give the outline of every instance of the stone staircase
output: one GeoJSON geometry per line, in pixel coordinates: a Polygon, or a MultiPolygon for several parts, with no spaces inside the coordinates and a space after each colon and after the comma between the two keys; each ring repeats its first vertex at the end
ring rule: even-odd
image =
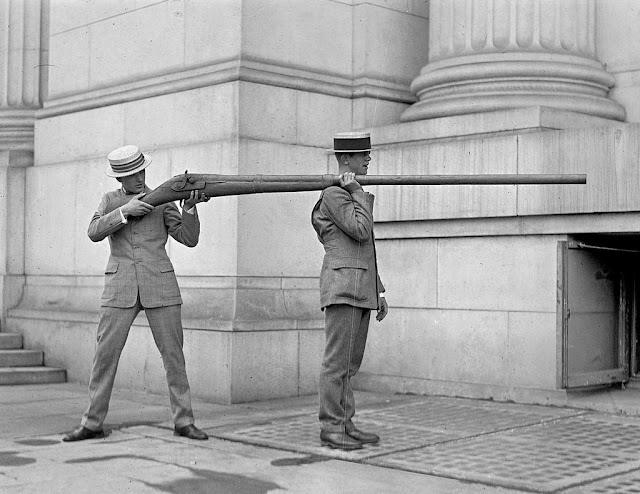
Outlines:
{"type": "Polygon", "coordinates": [[[66,381],[66,373],[65,369],[49,367],[44,367],[44,356],[42,351],[23,349],[23,344],[22,335],[17,333],[12,333],[0,332],[0,385],[27,384],[57,383],[66,381]]]}

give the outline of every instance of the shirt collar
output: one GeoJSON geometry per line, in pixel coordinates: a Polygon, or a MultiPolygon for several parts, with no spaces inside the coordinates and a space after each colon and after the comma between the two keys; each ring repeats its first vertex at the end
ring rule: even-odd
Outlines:
{"type": "MultiPolygon", "coordinates": [[[[126,196],[127,195],[134,195],[137,193],[130,193],[125,190],[124,186],[121,186],[120,189],[121,194],[126,196]]],[[[144,192],[147,193],[151,191],[151,190],[145,183],[144,192]]]]}

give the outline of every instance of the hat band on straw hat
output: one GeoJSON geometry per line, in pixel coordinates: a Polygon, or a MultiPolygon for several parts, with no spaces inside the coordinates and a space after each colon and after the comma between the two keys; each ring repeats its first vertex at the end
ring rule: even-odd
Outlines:
{"type": "Polygon", "coordinates": [[[135,160],[128,162],[120,164],[115,163],[111,161],[111,167],[114,173],[120,174],[121,173],[126,173],[131,171],[135,169],[144,163],[145,159],[144,155],[141,153],[135,160]]]}
{"type": "Polygon", "coordinates": [[[348,133],[335,134],[334,138],[334,152],[344,152],[349,153],[371,151],[371,142],[369,133],[361,132],[352,132],[348,133]]]}
{"type": "Polygon", "coordinates": [[[119,178],[135,174],[145,169],[152,162],[149,158],[142,154],[137,146],[133,145],[125,145],[114,150],[108,154],[107,158],[109,162],[109,167],[104,171],[107,175],[115,178],[119,178]]]}

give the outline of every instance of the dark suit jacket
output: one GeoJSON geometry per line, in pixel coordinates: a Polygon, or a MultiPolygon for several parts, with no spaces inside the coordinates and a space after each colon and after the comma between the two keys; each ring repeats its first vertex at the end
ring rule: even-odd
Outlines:
{"type": "Polygon", "coordinates": [[[145,216],[128,218],[128,223],[123,224],[118,209],[134,196],[119,189],[105,194],[91,220],[88,230],[88,235],[92,241],[97,242],[108,237],[111,252],[105,271],[105,285],[101,301],[102,306],[123,308],[135,306],[139,294],[142,306],[149,308],[181,304],[182,300],[173,267],[165,249],[169,234],[179,242],[190,247],[194,246],[198,243],[200,226],[196,210],[193,214],[185,213],[181,214],[173,203],[157,206],[145,216]]]}
{"type": "Polygon", "coordinates": [[[320,277],[321,308],[334,304],[345,304],[370,309],[377,309],[379,305],[378,294],[385,291],[378,275],[373,230],[373,195],[366,193],[360,187],[352,193],[338,186],[332,186],[323,191],[312,212],[312,224],[325,250],[325,254],[320,277]]]}

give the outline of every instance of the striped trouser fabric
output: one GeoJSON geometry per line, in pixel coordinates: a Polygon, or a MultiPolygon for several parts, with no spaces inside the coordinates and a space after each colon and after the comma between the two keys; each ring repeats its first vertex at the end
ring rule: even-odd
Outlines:
{"type": "Polygon", "coordinates": [[[319,401],[320,405],[319,418],[321,425],[321,429],[330,432],[348,432],[354,428],[352,421],[355,411],[355,402],[350,380],[360,368],[364,353],[368,331],[371,310],[342,304],[328,305],[325,309],[325,351],[319,379],[319,401]]]}
{"type": "MultiPolygon", "coordinates": [[[[133,321],[142,308],[139,302],[135,307],[126,308],[102,307],[98,327],[96,348],[89,385],[89,393],[90,403],[82,418],[81,425],[96,431],[101,428],[107,414],[111,395],[120,356],[126,342],[133,321]]],[[[160,352],[165,370],[169,391],[172,415],[175,426],[182,427],[194,422],[191,402],[190,389],[187,377],[183,352],[183,330],[181,320],[181,305],[144,309],[157,347],[160,352]]]]}

